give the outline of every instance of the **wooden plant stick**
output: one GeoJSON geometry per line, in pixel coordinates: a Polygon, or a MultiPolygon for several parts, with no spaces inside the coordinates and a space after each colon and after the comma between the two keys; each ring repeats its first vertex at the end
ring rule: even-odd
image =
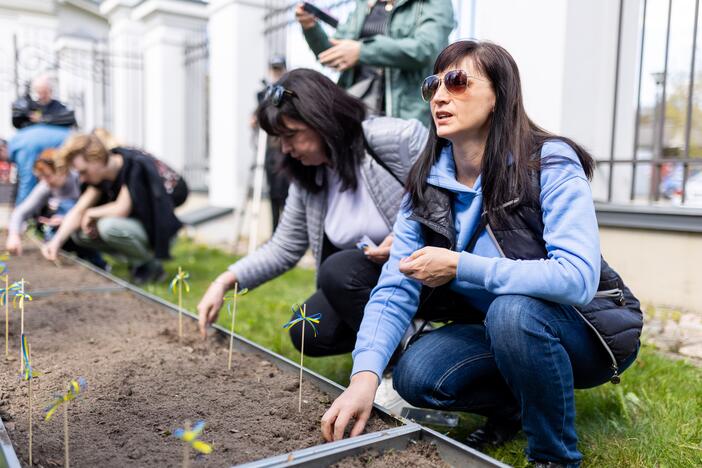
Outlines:
{"type": "Polygon", "coordinates": [[[194,426],[191,427],[190,422],[186,421],[184,428],[178,428],[172,434],[184,442],[183,455],[183,460],[182,467],[187,468],[190,466],[190,448],[191,446],[198,452],[205,455],[210,453],[214,450],[211,445],[205,442],[198,440],[205,426],[205,421],[197,421],[194,426]]]}
{"type": "MultiPolygon", "coordinates": [[[[190,444],[187,443],[183,445],[183,468],[188,468],[190,463],[190,444]]],[[[184,426],[185,431],[188,432],[191,430],[191,426],[189,421],[186,421],[185,425],[184,426]]]]}
{"type": "Polygon", "coordinates": [[[177,287],[178,301],[178,335],[181,340],[183,336],[183,289],[185,288],[186,292],[190,293],[190,287],[188,282],[189,274],[181,269],[183,268],[179,266],[178,268],[178,272],[171,281],[170,288],[175,294],[177,287]]]}
{"type": "Polygon", "coordinates": [[[306,308],[306,304],[303,304],[301,308],[300,306],[296,304],[292,306],[293,318],[282,327],[286,329],[290,329],[298,323],[302,322],[301,338],[300,361],[299,388],[298,412],[301,412],[302,398],[303,365],[304,355],[305,331],[306,321],[312,327],[315,338],[317,334],[316,324],[319,324],[322,316],[321,313],[316,313],[310,316],[307,315],[306,308]]]}
{"type": "Polygon", "coordinates": [[[231,311],[230,341],[229,345],[228,366],[228,370],[231,370],[232,361],[232,357],[234,337],[234,332],[235,318],[237,307],[238,283],[235,283],[235,286],[233,298],[233,307],[231,311]]]}
{"type": "Polygon", "coordinates": [[[64,405],[64,410],[63,414],[64,418],[64,449],[65,467],[68,467],[70,463],[69,452],[69,436],[68,415],[70,402],[76,399],[87,387],[85,379],[81,377],[70,380],[69,389],[65,394],[59,394],[55,395],[55,398],[46,409],[45,421],[48,421],[58,410],[61,405],[64,405]]]}
{"type": "Polygon", "coordinates": [[[32,419],[32,377],[29,380],[29,389],[28,393],[29,399],[29,465],[32,466],[32,434],[33,436],[32,419]]]}
{"type": "Polygon", "coordinates": [[[32,466],[32,444],[33,426],[32,422],[33,416],[32,391],[32,381],[35,376],[31,363],[31,356],[27,338],[24,334],[21,338],[21,358],[24,362],[23,371],[21,377],[22,380],[28,381],[28,394],[29,402],[28,400],[29,418],[29,465],[32,466]]]}
{"type": "Polygon", "coordinates": [[[66,403],[64,410],[64,441],[65,463],[65,468],[69,468],[69,437],[68,422],[68,418],[69,402],[66,403]]]}
{"type": "MultiPolygon", "coordinates": [[[[305,324],[306,320],[302,320],[301,343],[300,365],[299,382],[299,393],[298,412],[301,412],[302,398],[302,392],[303,370],[304,347],[305,339],[305,324]]],[[[303,307],[303,317],[306,316],[306,304],[303,304],[302,309],[303,307]]]]}
{"type": "Polygon", "coordinates": [[[3,293],[5,309],[5,346],[6,358],[10,357],[9,356],[9,275],[5,273],[5,289],[3,293]]]}
{"type": "MultiPolygon", "coordinates": [[[[18,282],[13,284],[10,288],[11,290],[15,291],[13,302],[13,307],[15,302],[19,298],[19,303],[21,318],[21,337],[24,337],[24,306],[25,300],[32,301],[32,296],[25,292],[25,287],[26,283],[23,278],[18,282]]],[[[20,372],[23,373],[25,369],[25,363],[22,357],[22,351],[20,348],[20,372]]]]}
{"type": "MultiPolygon", "coordinates": [[[[183,338],[183,332],[182,309],[182,288],[183,290],[182,283],[181,283],[178,288],[178,297],[179,319],[179,338],[183,338]]],[[[182,269],[179,265],[178,272],[179,277],[182,276],[182,269]]]]}

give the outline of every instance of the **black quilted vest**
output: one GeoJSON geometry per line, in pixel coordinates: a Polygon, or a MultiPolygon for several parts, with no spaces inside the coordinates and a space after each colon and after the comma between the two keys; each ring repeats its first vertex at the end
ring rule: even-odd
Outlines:
{"type": "MultiPolygon", "coordinates": [[[[597,335],[611,358],[613,374],[612,382],[619,383],[618,366],[637,349],[643,324],[643,315],[640,309],[640,303],[623,282],[621,278],[602,258],[600,278],[597,295],[588,305],[574,308],[597,335]]],[[[466,251],[472,251],[480,234],[485,228],[505,258],[528,260],[548,258],[542,233],[544,229],[540,204],[521,204],[516,200],[505,207],[506,215],[505,220],[499,221],[488,213],[483,212],[480,223],[468,244],[466,251]]],[[[454,250],[456,237],[452,208],[452,194],[448,191],[429,185],[426,194],[426,204],[415,208],[409,218],[421,224],[426,245],[454,250]]],[[[463,296],[451,290],[448,284],[437,288],[422,287],[418,316],[431,320],[482,323],[484,315],[470,306],[463,296]]]]}

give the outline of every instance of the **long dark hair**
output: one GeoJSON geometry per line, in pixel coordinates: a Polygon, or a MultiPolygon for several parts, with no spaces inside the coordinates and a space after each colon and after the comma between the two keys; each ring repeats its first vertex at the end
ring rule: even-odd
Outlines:
{"type": "MultiPolygon", "coordinates": [[[[356,189],[358,184],[356,170],[365,155],[362,121],[366,118],[366,111],[362,102],[347,93],[322,74],[311,69],[297,69],[284,74],[277,84],[294,93],[294,97],[286,94],[277,107],[269,99],[262,101],[257,110],[257,117],[261,127],[270,135],[279,136],[289,131],[283,123],[283,117],[303,122],[319,134],[326,145],[327,154],[333,169],[339,176],[342,182],[341,190],[356,189]]],[[[299,161],[291,157],[285,157],[281,167],[305,189],[314,193],[323,188],[316,183],[317,168],[305,166],[299,161]]]]}
{"type": "MultiPolygon", "coordinates": [[[[483,208],[500,219],[504,216],[504,205],[518,198],[521,204],[535,200],[538,195],[532,182],[533,172],[543,165],[569,160],[564,156],[547,158],[542,162],[539,156],[541,147],[546,140],[559,139],[570,145],[576,153],[588,178],[592,177],[594,162],[590,154],[568,138],[557,136],[541,128],[530,120],[524,109],[519,72],[515,61],[505,49],[493,43],[467,40],[453,43],[441,52],[434,65],[434,74],[439,73],[459,63],[467,57],[471,58],[477,70],[491,81],[496,100],[482,162],[481,170],[483,199],[483,208]]],[[[427,177],[448,141],[437,136],[436,127],[432,119],[427,145],[408,175],[407,186],[409,207],[424,205],[426,199],[427,177]]]]}

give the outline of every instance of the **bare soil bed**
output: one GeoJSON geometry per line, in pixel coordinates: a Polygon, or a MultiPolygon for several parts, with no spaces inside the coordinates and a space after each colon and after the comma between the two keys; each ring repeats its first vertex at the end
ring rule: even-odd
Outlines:
{"type": "MultiPolygon", "coordinates": [[[[26,291],[39,291],[62,288],[70,288],[74,289],[101,286],[110,286],[115,284],[79,265],[73,263],[63,258],[59,259],[57,264],[44,260],[37,247],[32,246],[29,242],[25,242],[24,255],[20,256],[13,256],[9,261],[11,281],[19,281],[22,277],[28,282],[26,291]]],[[[4,246],[4,235],[0,239],[4,246]]],[[[0,286],[4,288],[4,284],[0,286]]]]}
{"type": "Polygon", "coordinates": [[[440,456],[436,446],[426,441],[413,442],[404,450],[391,450],[381,453],[372,450],[358,456],[345,458],[334,464],[331,468],[405,468],[409,467],[418,468],[452,468],[440,456]]]}
{"type": "MultiPolygon", "coordinates": [[[[303,382],[303,413],[297,412],[298,376],[280,370],[273,364],[254,355],[235,353],[231,372],[227,370],[227,345],[221,338],[200,339],[191,320],[185,318],[185,337],[182,341],[177,338],[177,316],[128,292],[100,293],[60,293],[35,300],[26,306],[25,325],[31,348],[33,368],[42,375],[33,381],[34,403],[34,463],[41,466],[61,466],[63,462],[63,430],[61,413],[46,423],[41,410],[51,401],[54,392],[65,392],[70,379],[83,376],[89,388],[70,407],[71,461],[75,467],[178,466],[182,460],[182,444],[170,434],[185,421],[205,420],[207,424],[201,439],[214,445],[214,453],[193,462],[193,466],[224,466],[251,461],[322,443],[318,421],[333,399],[308,381],[303,382]]],[[[11,361],[0,359],[0,413],[21,462],[28,464],[28,430],[27,383],[19,381],[19,316],[13,312],[10,342],[11,361]]],[[[28,281],[48,287],[58,287],[91,280],[72,266],[48,275],[38,270],[55,267],[35,262],[35,268],[28,262],[21,267],[28,281]]],[[[366,431],[378,431],[392,426],[374,414],[366,431]]],[[[13,276],[20,270],[18,259],[10,259],[13,276]]]]}

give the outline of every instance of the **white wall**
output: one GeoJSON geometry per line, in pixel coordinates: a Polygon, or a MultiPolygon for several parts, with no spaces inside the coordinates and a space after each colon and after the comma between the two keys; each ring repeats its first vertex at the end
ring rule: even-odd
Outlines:
{"type": "Polygon", "coordinates": [[[476,0],[475,37],[481,40],[489,40],[506,48],[514,58],[520,70],[526,109],[531,118],[544,127],[554,132],[561,132],[563,127],[563,97],[567,11],[567,7],[572,2],[560,0],[476,0]]]}

